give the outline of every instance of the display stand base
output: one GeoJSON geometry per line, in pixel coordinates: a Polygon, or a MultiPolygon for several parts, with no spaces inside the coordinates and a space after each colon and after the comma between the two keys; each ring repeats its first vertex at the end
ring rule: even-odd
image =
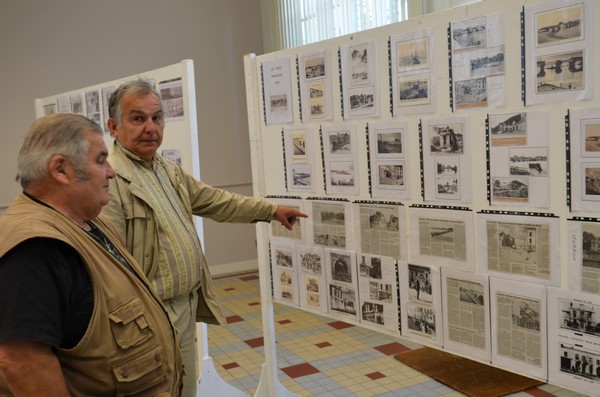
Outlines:
{"type": "Polygon", "coordinates": [[[196,396],[198,397],[203,396],[215,396],[248,397],[248,394],[238,389],[224,381],[217,372],[215,368],[211,356],[203,359],[202,364],[202,368],[199,382],[198,384],[196,396]]]}
{"type": "Polygon", "coordinates": [[[262,365],[261,377],[256,391],[253,397],[268,397],[272,396],[281,397],[299,397],[299,395],[293,393],[286,389],[280,382],[278,378],[274,378],[274,394],[270,394],[268,389],[267,372],[267,368],[266,363],[262,365]]]}

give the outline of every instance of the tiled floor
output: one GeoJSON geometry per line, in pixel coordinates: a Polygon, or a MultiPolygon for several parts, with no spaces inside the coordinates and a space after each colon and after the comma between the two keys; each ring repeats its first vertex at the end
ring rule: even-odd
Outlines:
{"type": "MultiPolygon", "coordinates": [[[[284,305],[275,304],[275,330],[279,380],[288,390],[301,396],[413,396],[428,397],[441,396],[454,397],[462,394],[416,371],[393,358],[397,353],[421,346],[405,339],[389,336],[284,305]]],[[[228,320],[228,326],[208,326],[209,353],[220,376],[228,383],[250,395],[254,394],[259,383],[264,354],[258,272],[240,275],[215,278],[220,300],[228,320]]],[[[510,395],[514,397],[571,397],[584,395],[547,384],[540,387],[510,395]]]]}

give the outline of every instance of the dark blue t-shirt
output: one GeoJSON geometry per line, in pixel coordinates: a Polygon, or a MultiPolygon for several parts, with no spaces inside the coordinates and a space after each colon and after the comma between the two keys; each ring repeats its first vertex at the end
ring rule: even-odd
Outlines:
{"type": "Polygon", "coordinates": [[[0,342],[19,340],[40,342],[56,348],[71,348],[77,345],[87,329],[93,309],[93,289],[86,267],[77,251],[67,244],[59,240],[39,237],[26,240],[15,247],[0,259],[0,342]]]}

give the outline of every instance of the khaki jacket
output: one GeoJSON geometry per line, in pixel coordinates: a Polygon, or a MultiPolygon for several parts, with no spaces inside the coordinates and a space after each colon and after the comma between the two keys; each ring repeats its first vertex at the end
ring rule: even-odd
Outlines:
{"type": "MultiPolygon", "coordinates": [[[[73,396],[123,396],[128,395],[151,396],[179,396],[181,388],[182,364],[176,333],[160,300],[139,267],[128,253],[113,229],[100,218],[93,220],[94,224],[112,241],[137,274],[127,269],[83,230],[59,212],[34,201],[24,195],[20,195],[0,218],[0,257],[21,242],[34,237],[47,237],[64,241],[78,251],[87,268],[93,286],[94,308],[87,330],[79,343],[73,349],[59,349],[57,355],[69,390],[73,396]]],[[[0,396],[10,395],[2,381],[0,381],[0,396]]]]}
{"type": "MultiPolygon", "coordinates": [[[[152,202],[143,185],[135,173],[133,161],[121,145],[115,142],[108,159],[118,175],[110,183],[111,202],[104,208],[102,214],[110,219],[120,235],[125,239],[127,248],[142,267],[148,278],[152,279],[158,268],[159,252],[158,230],[152,202]]],[[[276,203],[261,198],[249,197],[212,187],[184,172],[178,164],[155,154],[156,160],[164,164],[170,180],[192,221],[193,215],[206,217],[219,222],[250,223],[260,221],[270,222],[277,207],[276,203]]],[[[197,314],[197,321],[214,324],[224,323],[225,319],[219,305],[204,255],[201,251],[201,270],[200,290],[197,314]]]]}

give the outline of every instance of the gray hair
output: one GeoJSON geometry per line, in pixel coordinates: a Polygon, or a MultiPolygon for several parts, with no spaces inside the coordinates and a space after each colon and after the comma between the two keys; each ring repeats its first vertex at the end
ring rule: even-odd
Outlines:
{"type": "Polygon", "coordinates": [[[122,84],[113,92],[109,100],[108,109],[109,113],[109,117],[113,119],[119,127],[121,124],[121,110],[120,105],[123,98],[126,94],[131,94],[137,97],[143,97],[150,94],[154,94],[162,103],[160,94],[154,87],[154,86],[150,80],[142,78],[137,78],[139,79],[129,81],[122,84]]]}
{"type": "Polygon", "coordinates": [[[18,166],[16,179],[24,189],[31,184],[39,181],[48,175],[48,166],[53,156],[62,155],[71,161],[76,173],[76,177],[80,180],[85,180],[89,178],[85,165],[86,157],[89,147],[89,142],[86,138],[86,132],[95,133],[102,136],[103,132],[98,124],[84,116],[72,113],[54,113],[40,118],[34,122],[26,135],[18,156],[18,166]]]}

